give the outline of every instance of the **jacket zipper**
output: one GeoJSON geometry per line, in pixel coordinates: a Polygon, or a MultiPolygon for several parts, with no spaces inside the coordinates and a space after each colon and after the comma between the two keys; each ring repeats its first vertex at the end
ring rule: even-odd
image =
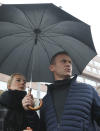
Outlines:
{"type": "Polygon", "coordinates": [[[58,123],[57,126],[58,130],[60,127],[60,123],[58,123]]]}

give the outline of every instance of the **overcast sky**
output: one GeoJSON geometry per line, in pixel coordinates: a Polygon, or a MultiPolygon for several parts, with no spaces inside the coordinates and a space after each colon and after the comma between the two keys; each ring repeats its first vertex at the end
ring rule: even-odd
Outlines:
{"type": "Polygon", "coordinates": [[[61,6],[63,10],[64,10],[74,16],[83,21],[91,26],[92,35],[95,46],[98,54],[100,55],[100,44],[99,40],[100,36],[100,13],[99,15],[100,11],[100,6],[99,2],[100,0],[0,0],[0,3],[7,4],[24,3],[22,4],[29,3],[52,3],[58,6],[61,6]]]}

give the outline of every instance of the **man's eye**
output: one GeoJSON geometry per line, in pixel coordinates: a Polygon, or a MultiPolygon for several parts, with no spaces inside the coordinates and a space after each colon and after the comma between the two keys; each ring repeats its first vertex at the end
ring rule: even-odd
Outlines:
{"type": "Polygon", "coordinates": [[[73,64],[71,63],[73,62],[69,61],[70,64],[73,64]]]}
{"type": "Polygon", "coordinates": [[[67,61],[65,60],[61,61],[64,63],[67,61]]]}

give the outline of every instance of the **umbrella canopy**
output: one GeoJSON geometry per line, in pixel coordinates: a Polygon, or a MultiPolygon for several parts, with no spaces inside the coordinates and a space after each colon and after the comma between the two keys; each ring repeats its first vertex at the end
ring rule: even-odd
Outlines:
{"type": "Polygon", "coordinates": [[[73,74],[81,74],[83,70],[88,63],[96,54],[96,52],[92,39],[90,27],[89,25],[76,18],[64,11],[58,7],[50,3],[51,4],[25,4],[17,5],[19,4],[13,5],[2,5],[0,8],[0,73],[4,73],[9,75],[15,72],[19,72],[25,75],[29,82],[32,76],[32,81],[37,82],[52,82],[53,78],[52,74],[49,70],[50,60],[53,55],[58,52],[63,51],[67,51],[70,56],[72,60],[73,64],[73,74]]]}

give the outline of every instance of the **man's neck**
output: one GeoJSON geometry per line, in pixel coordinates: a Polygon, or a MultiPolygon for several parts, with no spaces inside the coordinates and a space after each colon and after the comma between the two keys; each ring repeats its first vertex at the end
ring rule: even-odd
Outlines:
{"type": "Polygon", "coordinates": [[[54,76],[55,80],[63,80],[69,78],[70,76],[61,77],[55,76],[55,78],[54,76]]]}

